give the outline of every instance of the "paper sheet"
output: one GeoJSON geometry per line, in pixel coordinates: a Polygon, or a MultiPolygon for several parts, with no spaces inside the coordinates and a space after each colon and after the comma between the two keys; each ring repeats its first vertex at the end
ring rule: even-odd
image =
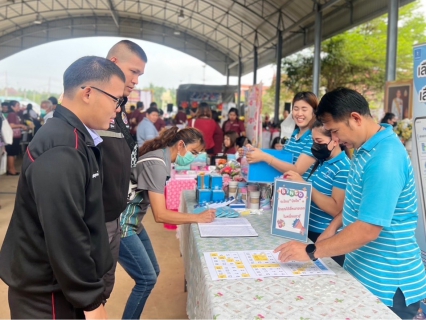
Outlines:
{"type": "Polygon", "coordinates": [[[211,223],[198,223],[201,238],[202,237],[254,237],[259,236],[255,230],[251,225],[249,221],[245,218],[217,218],[211,223]]]}
{"type": "Polygon", "coordinates": [[[319,259],[314,262],[296,262],[282,263],[278,261],[278,254],[274,254],[272,250],[255,250],[251,251],[205,252],[204,255],[212,280],[251,278],[276,277],[314,276],[323,275],[334,275],[334,273],[319,259]]]}

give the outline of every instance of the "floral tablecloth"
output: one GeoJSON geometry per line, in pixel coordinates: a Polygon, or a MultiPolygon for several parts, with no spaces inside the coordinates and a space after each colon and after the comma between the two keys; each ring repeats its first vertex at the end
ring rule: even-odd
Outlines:
{"type": "MultiPolygon", "coordinates": [[[[201,238],[199,232],[197,224],[179,226],[178,234],[181,251],[184,261],[185,272],[188,293],[187,304],[187,312],[190,319],[301,319],[400,319],[354,278],[330,258],[322,259],[337,275],[329,276],[228,280],[212,281],[202,252],[219,251],[228,251],[266,249],[273,249],[287,240],[283,238],[275,237],[270,234],[270,227],[271,215],[266,213],[262,215],[249,216],[248,219],[259,235],[257,238],[201,238]]],[[[180,212],[191,212],[195,203],[195,191],[186,191],[182,193],[180,212]]]]}

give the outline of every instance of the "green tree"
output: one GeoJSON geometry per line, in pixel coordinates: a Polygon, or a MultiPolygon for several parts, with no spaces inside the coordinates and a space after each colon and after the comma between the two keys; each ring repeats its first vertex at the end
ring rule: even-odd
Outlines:
{"type": "MultiPolygon", "coordinates": [[[[321,85],[328,90],[341,86],[353,87],[364,93],[372,90],[382,91],[385,84],[386,60],[387,30],[387,14],[375,19],[327,40],[322,42],[321,67],[321,85]]],[[[419,2],[414,2],[401,8],[399,12],[398,46],[397,51],[397,80],[412,79],[413,57],[413,45],[426,41],[426,20],[419,2]]],[[[283,60],[282,69],[287,76],[283,83],[294,91],[311,90],[313,79],[313,51],[311,48],[306,54],[299,53],[283,60]]]]}

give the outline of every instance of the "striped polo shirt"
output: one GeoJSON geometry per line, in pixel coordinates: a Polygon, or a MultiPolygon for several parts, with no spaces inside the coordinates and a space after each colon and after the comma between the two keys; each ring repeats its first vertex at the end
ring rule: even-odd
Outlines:
{"type": "MultiPolygon", "coordinates": [[[[345,152],[343,150],[339,155],[322,163],[308,180],[311,181],[313,187],[319,192],[327,196],[331,197],[333,188],[337,188],[345,190],[346,188],[347,179],[350,165],[350,161],[345,152]]],[[[333,217],[322,210],[312,201],[311,206],[309,222],[309,231],[319,233],[323,233],[333,219],[333,217]]]]}
{"type": "MultiPolygon", "coordinates": [[[[311,151],[311,148],[313,144],[312,133],[310,129],[304,133],[301,137],[298,137],[298,133],[301,131],[297,127],[294,131],[291,137],[287,142],[285,146],[284,150],[291,152],[293,155],[293,164],[295,164],[302,153],[314,158],[311,151]]],[[[302,176],[305,181],[307,179],[312,169],[313,164],[302,176]]]]}
{"type": "Polygon", "coordinates": [[[374,225],[384,227],[377,239],[350,253],[346,254],[344,268],[356,278],[387,306],[392,306],[394,294],[399,287],[402,291],[407,305],[417,302],[422,299],[426,298],[426,281],[425,268],[422,262],[419,248],[415,236],[418,217],[416,188],[411,161],[405,149],[393,131],[392,126],[382,124],[386,129],[377,133],[354,152],[348,177],[343,214],[343,226],[345,227],[358,220],[374,225]]]}

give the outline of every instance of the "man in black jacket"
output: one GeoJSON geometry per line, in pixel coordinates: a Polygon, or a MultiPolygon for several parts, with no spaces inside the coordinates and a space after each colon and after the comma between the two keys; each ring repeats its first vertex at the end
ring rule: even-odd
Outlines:
{"type": "MultiPolygon", "coordinates": [[[[103,200],[105,215],[106,226],[108,234],[111,252],[113,257],[113,266],[109,272],[104,277],[105,284],[104,303],[108,299],[112,291],[115,280],[115,271],[119,253],[121,235],[121,231],[119,218],[121,213],[125,210],[127,203],[127,196],[129,188],[131,163],[136,163],[137,159],[137,146],[130,134],[129,122],[123,105],[122,109],[118,111],[116,119],[112,119],[108,130],[97,131],[102,138],[103,142],[100,147],[103,156],[102,161],[104,177],[103,184],[103,200]],[[133,158],[131,156],[132,151],[129,146],[132,142],[133,158]]],[[[122,40],[113,46],[108,53],[107,58],[118,66],[124,72],[126,79],[123,96],[127,97],[138,83],[138,79],[144,72],[147,56],[141,47],[132,41],[126,40],[122,40]]]]}
{"type": "Polygon", "coordinates": [[[97,57],[84,57],[71,64],[64,74],[64,96],[62,105],[58,105],[54,115],[39,131],[29,145],[24,157],[13,214],[0,254],[0,277],[9,287],[9,305],[12,318],[107,318],[102,302],[104,289],[103,275],[113,266],[105,227],[104,210],[102,202],[102,177],[100,152],[96,146],[102,140],[93,129],[107,129],[111,120],[116,117],[116,108],[120,109],[125,79],[123,72],[112,61],[97,57]]]}

